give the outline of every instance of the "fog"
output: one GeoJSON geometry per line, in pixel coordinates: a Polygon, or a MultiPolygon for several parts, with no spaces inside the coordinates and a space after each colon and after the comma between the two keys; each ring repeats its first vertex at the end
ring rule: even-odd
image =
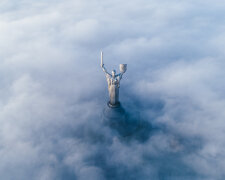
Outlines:
{"type": "Polygon", "coordinates": [[[0,122],[0,178],[5,179],[18,179],[65,180],[76,179],[80,180],[131,179],[223,179],[225,170],[225,122],[225,77],[224,45],[225,39],[224,28],[225,3],[218,1],[159,1],[153,0],[111,1],[96,0],[90,1],[82,0],[68,0],[63,2],[58,0],[36,1],[29,1],[1,0],[0,5],[0,122]],[[120,63],[128,64],[128,69],[121,82],[120,93],[120,100],[125,110],[141,125],[137,131],[127,134],[122,133],[127,127],[113,128],[103,123],[102,114],[108,100],[107,83],[103,72],[100,67],[100,51],[104,51],[104,61],[106,68],[110,71],[115,68],[118,72],[120,63]]]}

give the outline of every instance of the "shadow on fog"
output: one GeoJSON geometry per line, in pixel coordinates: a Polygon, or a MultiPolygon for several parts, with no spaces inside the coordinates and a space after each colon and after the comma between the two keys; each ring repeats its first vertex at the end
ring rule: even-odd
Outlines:
{"type": "MultiPolygon", "coordinates": [[[[153,121],[164,113],[164,104],[160,101],[153,101],[137,108],[128,105],[117,108],[110,108],[106,105],[104,108],[102,115],[101,120],[93,119],[92,124],[85,123],[79,126],[67,128],[67,134],[65,138],[75,138],[88,145],[96,147],[97,151],[93,152],[83,159],[87,166],[100,168],[105,179],[111,180],[111,179],[115,180],[126,179],[130,180],[135,179],[149,179],[149,178],[158,180],[177,179],[186,179],[205,178],[198,175],[198,173],[194,171],[194,169],[186,164],[183,159],[187,156],[197,152],[201,147],[203,141],[198,137],[186,137],[161,124],[157,124],[153,121]],[[128,165],[121,163],[109,158],[111,151],[111,147],[113,144],[113,137],[118,137],[123,145],[129,147],[134,142],[140,145],[144,150],[147,149],[144,153],[133,147],[143,165],[133,164],[128,165]],[[143,117],[139,110],[143,108],[152,111],[154,115],[147,117],[143,117]],[[147,169],[154,169],[154,172],[148,173],[147,169]],[[148,146],[151,146],[155,151],[148,150],[148,146]],[[160,145],[167,142],[167,146],[160,145]],[[99,126],[94,126],[94,122],[99,126]],[[155,140],[158,136],[160,140],[155,140]],[[112,134],[107,131],[115,132],[112,134]]],[[[74,175],[67,172],[68,177],[74,177],[74,175]]]]}
{"type": "Polygon", "coordinates": [[[134,139],[139,141],[142,142],[146,141],[149,137],[150,133],[151,133],[158,128],[153,128],[153,127],[150,123],[141,119],[140,114],[139,112],[134,109],[130,109],[130,111],[125,110],[125,109],[121,104],[120,106],[115,108],[111,108],[107,105],[106,105],[103,111],[102,120],[103,120],[103,124],[111,128],[111,129],[116,131],[120,137],[121,138],[125,138],[126,140],[130,140],[134,139]]]}
{"type": "Polygon", "coordinates": [[[146,141],[155,133],[164,129],[163,125],[158,125],[160,124],[153,123],[156,118],[163,115],[165,103],[162,100],[153,98],[147,101],[143,99],[138,98],[134,95],[130,94],[126,96],[125,95],[124,104],[116,108],[111,108],[106,104],[103,111],[102,116],[103,124],[109,127],[118,133],[119,137],[125,140],[136,140],[142,143],[146,141]],[[144,116],[142,111],[148,111],[148,117],[144,116]]]}
{"type": "MultiPolygon", "coordinates": [[[[126,109],[121,106],[117,108],[110,108],[106,106],[103,111],[102,119],[104,124],[109,127],[113,130],[116,131],[122,143],[128,143],[134,140],[139,142],[140,144],[145,145],[145,143],[152,143],[151,138],[156,136],[160,136],[168,141],[168,148],[162,150],[160,147],[161,141],[154,142],[156,147],[157,154],[149,152],[150,153],[143,154],[144,164],[151,167],[152,166],[156,167],[157,172],[152,175],[151,179],[192,179],[198,177],[203,178],[183,161],[184,157],[198,151],[202,146],[202,139],[198,137],[185,137],[180,134],[175,132],[164,125],[160,124],[156,124],[150,123],[152,119],[148,119],[146,120],[141,116],[139,112],[134,109],[126,109]]],[[[104,169],[106,179],[122,179],[126,176],[126,179],[134,179],[139,178],[147,179],[151,177],[143,175],[142,167],[136,167],[136,169],[131,170],[124,167],[111,166],[110,167],[104,163],[104,157],[100,153],[98,159],[101,159],[101,165],[97,162],[95,163],[99,166],[104,169]]],[[[144,106],[154,110],[155,114],[149,118],[155,118],[163,114],[163,110],[164,106],[162,102],[159,102],[159,104],[152,103],[144,106]]]]}

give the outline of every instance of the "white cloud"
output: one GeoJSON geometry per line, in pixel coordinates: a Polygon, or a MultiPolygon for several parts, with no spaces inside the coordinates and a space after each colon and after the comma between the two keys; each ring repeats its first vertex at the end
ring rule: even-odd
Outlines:
{"type": "Polygon", "coordinates": [[[220,2],[202,1],[136,1],[123,2],[119,1],[78,1],[70,0],[62,2],[56,0],[40,1],[16,1],[10,0],[0,2],[0,76],[0,108],[0,176],[5,179],[70,179],[144,179],[180,179],[218,179],[224,176],[224,113],[225,104],[224,97],[224,53],[223,48],[224,30],[223,19],[225,4],[220,2]],[[157,129],[150,132],[144,140],[137,134],[127,139],[122,138],[117,131],[103,125],[101,121],[102,109],[107,100],[107,93],[106,82],[99,66],[99,53],[103,49],[106,67],[110,70],[120,63],[128,63],[128,69],[121,83],[121,99],[125,107],[129,105],[138,109],[145,121],[150,122],[157,129]]]}

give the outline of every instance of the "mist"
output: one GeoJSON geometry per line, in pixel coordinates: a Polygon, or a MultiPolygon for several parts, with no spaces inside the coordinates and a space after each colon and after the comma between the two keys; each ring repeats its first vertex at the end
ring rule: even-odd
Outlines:
{"type": "Polygon", "coordinates": [[[154,0],[146,1],[134,1],[73,0],[61,1],[55,0],[27,1],[2,0],[0,4],[0,104],[0,175],[2,179],[68,180],[73,179],[83,180],[138,179],[223,179],[225,175],[225,138],[225,122],[225,77],[224,44],[225,40],[224,27],[225,3],[218,1],[158,1],[154,0]],[[128,69],[121,82],[120,93],[120,101],[138,129],[133,132],[132,125],[128,126],[111,127],[102,121],[102,114],[108,100],[107,83],[103,72],[100,67],[100,51],[104,51],[104,61],[106,68],[110,71],[114,69],[119,70],[119,64],[128,64],[128,69]],[[131,126],[131,131],[126,132],[131,126]]]}

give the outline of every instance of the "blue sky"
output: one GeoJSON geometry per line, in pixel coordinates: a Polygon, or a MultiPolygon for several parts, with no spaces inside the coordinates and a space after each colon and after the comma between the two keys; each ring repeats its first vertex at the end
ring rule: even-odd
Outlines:
{"type": "Polygon", "coordinates": [[[11,0],[1,0],[0,5],[0,94],[0,176],[4,179],[80,179],[132,179],[223,179],[225,166],[224,112],[225,106],[225,70],[224,52],[225,42],[225,3],[220,1],[178,1],[134,0],[130,1],[76,0],[17,1],[11,0]],[[100,67],[100,51],[104,51],[104,61],[108,70],[114,69],[118,70],[120,62],[128,64],[128,69],[121,83],[120,96],[123,104],[127,111],[138,111],[144,121],[159,128],[150,134],[144,142],[133,138],[129,140],[124,139],[114,130],[102,124],[101,115],[104,106],[108,99],[107,92],[107,84],[103,73],[100,67]]]}

